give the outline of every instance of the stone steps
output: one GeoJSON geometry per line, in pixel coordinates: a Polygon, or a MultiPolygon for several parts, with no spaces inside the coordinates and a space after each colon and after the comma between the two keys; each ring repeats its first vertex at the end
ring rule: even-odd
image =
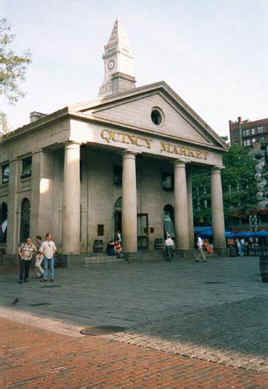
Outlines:
{"type": "Polygon", "coordinates": [[[84,265],[86,266],[92,264],[99,264],[112,263],[125,262],[125,259],[123,258],[118,258],[114,256],[101,255],[100,254],[96,255],[88,256],[84,257],[84,265]]]}
{"type": "MultiPolygon", "coordinates": [[[[102,253],[95,253],[97,254],[87,255],[83,258],[83,261],[84,265],[97,264],[113,263],[124,262],[128,261],[126,257],[118,258],[114,256],[109,256],[105,255],[102,253]]],[[[158,251],[139,251],[136,256],[135,261],[140,262],[161,261],[164,259],[163,254],[161,250],[156,250],[158,251]]]]}

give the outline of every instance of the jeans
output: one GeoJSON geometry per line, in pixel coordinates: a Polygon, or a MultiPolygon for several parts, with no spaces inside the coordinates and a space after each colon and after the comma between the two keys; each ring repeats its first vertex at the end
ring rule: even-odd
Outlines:
{"type": "Polygon", "coordinates": [[[54,257],[50,259],[44,256],[44,279],[47,280],[48,278],[48,268],[49,266],[50,274],[50,279],[54,279],[54,257]]]}
{"type": "Polygon", "coordinates": [[[201,257],[203,261],[206,261],[206,257],[204,252],[203,247],[199,247],[198,249],[198,253],[196,259],[196,261],[199,261],[200,259],[201,257]]]}
{"type": "Polygon", "coordinates": [[[166,246],[166,253],[167,261],[171,261],[171,259],[173,255],[173,247],[171,246],[166,246]]]}
{"type": "Polygon", "coordinates": [[[20,267],[19,278],[20,281],[24,281],[28,280],[29,274],[30,269],[31,261],[20,259],[19,263],[20,267]]]}

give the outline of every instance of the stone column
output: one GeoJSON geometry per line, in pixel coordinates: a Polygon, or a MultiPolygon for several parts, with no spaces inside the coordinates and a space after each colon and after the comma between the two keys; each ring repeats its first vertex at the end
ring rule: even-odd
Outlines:
{"type": "Polygon", "coordinates": [[[225,234],[224,214],[223,209],[222,185],[221,180],[221,169],[213,166],[211,173],[211,201],[212,215],[213,237],[214,247],[219,253],[223,252],[226,247],[225,234]]]}
{"type": "Polygon", "coordinates": [[[62,222],[63,226],[63,254],[80,254],[80,145],[72,142],[65,144],[64,176],[63,210],[63,218],[62,222]]]}
{"type": "Polygon", "coordinates": [[[136,157],[135,153],[129,152],[125,152],[123,155],[123,164],[122,187],[122,197],[123,201],[122,210],[122,224],[123,246],[124,252],[128,254],[137,253],[137,202],[136,179],[136,157]]]}
{"type": "Polygon", "coordinates": [[[188,210],[189,230],[189,248],[194,248],[194,230],[193,211],[192,191],[192,171],[190,165],[189,168],[187,170],[187,186],[188,206],[188,210]]]}
{"type": "Polygon", "coordinates": [[[10,161],[9,166],[9,171],[8,194],[8,213],[7,236],[7,254],[16,254],[17,250],[18,240],[18,218],[17,216],[19,204],[17,202],[17,197],[19,174],[19,160],[15,159],[17,160],[10,161]]]}
{"type": "Polygon", "coordinates": [[[54,154],[51,152],[45,152],[42,150],[32,155],[32,190],[31,213],[31,235],[33,236],[38,235],[45,236],[45,233],[50,232],[52,236],[54,240],[55,238],[54,234],[55,228],[53,221],[53,213],[54,211],[53,206],[55,202],[53,198],[54,168],[54,154]]]}
{"type": "Polygon", "coordinates": [[[189,230],[188,207],[187,191],[186,172],[185,163],[177,160],[174,165],[174,185],[175,209],[175,218],[176,240],[176,248],[181,251],[189,250],[189,230]]]}

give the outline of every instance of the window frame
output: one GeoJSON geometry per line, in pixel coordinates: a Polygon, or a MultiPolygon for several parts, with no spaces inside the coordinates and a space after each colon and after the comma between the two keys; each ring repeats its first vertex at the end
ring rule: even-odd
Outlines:
{"type": "Polygon", "coordinates": [[[32,156],[29,156],[22,158],[21,173],[21,179],[23,179],[28,178],[32,176],[32,156]],[[27,161],[30,161],[29,166],[30,166],[29,173],[26,163],[27,161]]]}
{"type": "Polygon", "coordinates": [[[3,165],[2,163],[1,169],[1,173],[2,177],[1,180],[2,184],[8,184],[9,180],[9,163],[4,163],[3,165]],[[6,180],[5,178],[4,169],[7,168],[8,168],[8,174],[6,180]]]}

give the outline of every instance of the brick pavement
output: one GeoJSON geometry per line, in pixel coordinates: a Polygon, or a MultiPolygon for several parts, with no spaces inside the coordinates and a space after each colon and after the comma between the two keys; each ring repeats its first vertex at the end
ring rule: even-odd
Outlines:
{"type": "Polygon", "coordinates": [[[190,260],[171,263],[94,265],[83,268],[56,270],[56,283],[45,285],[34,280],[24,285],[17,284],[15,274],[11,272],[0,272],[0,337],[1,341],[0,370],[4,372],[5,388],[42,388],[59,387],[80,389],[97,388],[203,388],[237,388],[254,389],[267,388],[268,356],[268,329],[266,325],[268,318],[268,285],[261,283],[258,271],[258,262],[256,258],[213,258],[206,264],[196,264],[190,260]],[[94,338],[80,336],[79,331],[82,327],[95,325],[117,325],[127,328],[123,333],[94,338]],[[17,304],[11,305],[16,297],[20,298],[17,304]],[[31,366],[31,355],[36,362],[31,366]],[[49,329],[51,333],[42,332],[49,329]],[[29,343],[28,338],[35,340],[29,343]],[[247,369],[235,368],[241,366],[247,369]],[[13,320],[8,322],[4,318],[13,320]]]}
{"type": "Polygon", "coordinates": [[[229,367],[220,364],[179,356],[169,353],[117,342],[100,337],[94,337],[88,336],[77,338],[58,334],[4,319],[0,319],[1,344],[0,349],[0,389],[12,389],[16,388],[29,389],[110,389],[147,389],[165,388],[188,389],[196,388],[203,389],[268,389],[268,374],[229,367]]]}

